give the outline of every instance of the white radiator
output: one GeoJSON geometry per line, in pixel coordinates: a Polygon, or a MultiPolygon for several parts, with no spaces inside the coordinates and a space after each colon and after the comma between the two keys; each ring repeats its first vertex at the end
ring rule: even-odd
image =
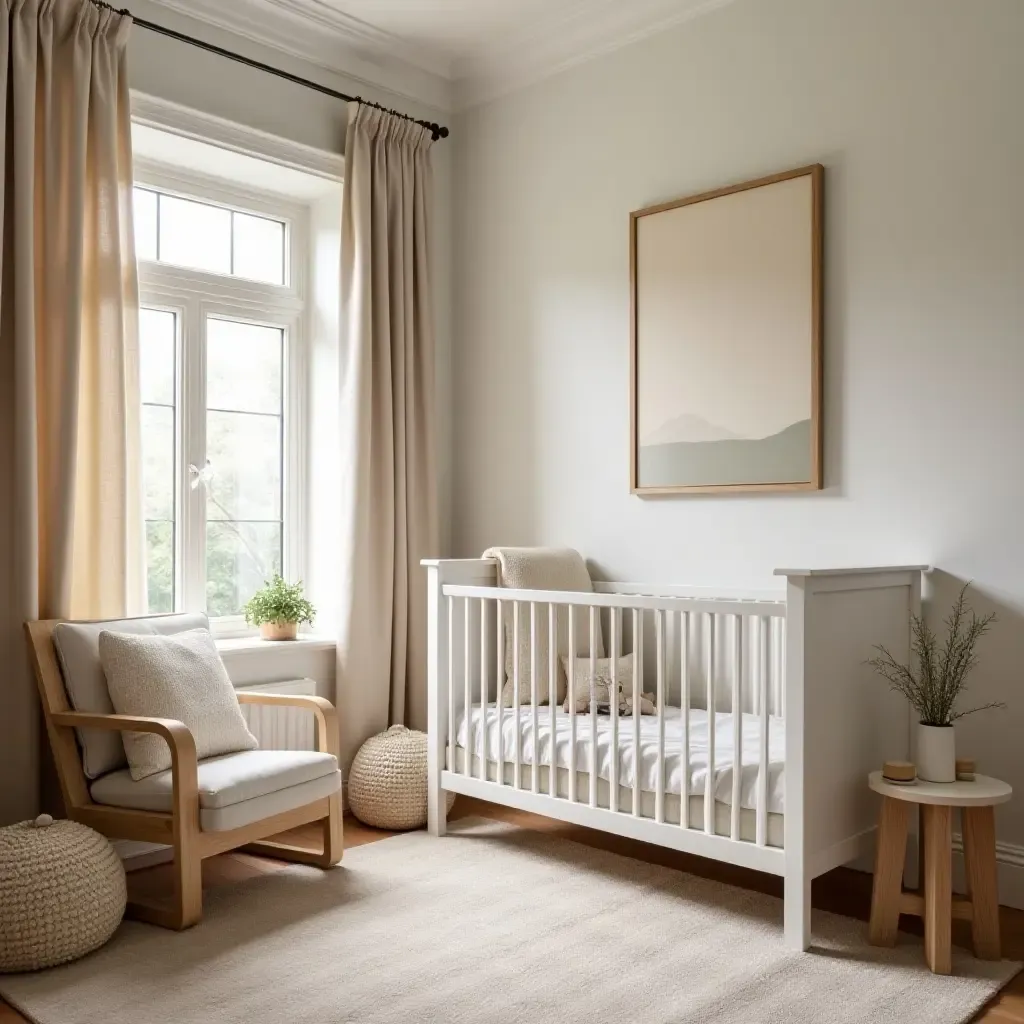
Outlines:
{"type": "MultiPolygon", "coordinates": [[[[261,749],[292,750],[315,750],[315,723],[312,711],[293,707],[276,707],[254,704],[242,704],[242,711],[250,730],[256,737],[261,749]]],[[[278,694],[315,696],[317,692],[316,681],[306,678],[267,683],[240,685],[239,690],[278,694]]]]}

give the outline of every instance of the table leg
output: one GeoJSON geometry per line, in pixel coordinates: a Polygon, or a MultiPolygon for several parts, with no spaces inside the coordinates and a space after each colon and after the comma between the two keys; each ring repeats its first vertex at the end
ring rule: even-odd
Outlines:
{"type": "Polygon", "coordinates": [[[871,944],[879,946],[894,946],[897,938],[900,899],[907,840],[907,829],[910,805],[904,801],[883,797],[876,844],[876,856],[873,882],[869,937],[871,944]]]}
{"type": "Polygon", "coordinates": [[[1001,960],[997,875],[995,844],[994,808],[990,806],[966,808],[962,809],[962,822],[965,868],[968,892],[972,905],[972,934],[975,956],[984,960],[1001,960]]]}
{"type": "Polygon", "coordinates": [[[925,851],[924,906],[925,957],[930,969],[936,974],[949,974],[951,970],[951,922],[952,900],[951,839],[951,808],[947,806],[924,805],[922,809],[925,851]]]}

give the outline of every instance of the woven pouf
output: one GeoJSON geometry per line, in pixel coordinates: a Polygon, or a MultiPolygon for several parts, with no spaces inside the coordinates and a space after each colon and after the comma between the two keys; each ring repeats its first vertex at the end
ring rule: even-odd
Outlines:
{"type": "Polygon", "coordinates": [[[122,862],[106,837],[81,824],[42,815],[35,820],[0,828],[0,972],[19,972],[49,967],[79,958],[106,942],[119,925],[126,906],[126,882],[122,862]]]}
{"type": "MultiPolygon", "coordinates": [[[[365,824],[388,830],[409,830],[423,827],[427,820],[427,737],[425,733],[408,729],[401,725],[394,725],[386,731],[370,738],[362,745],[351,766],[348,783],[348,801],[352,813],[365,824]]],[[[455,795],[449,792],[446,807],[451,808],[455,795]]]]}

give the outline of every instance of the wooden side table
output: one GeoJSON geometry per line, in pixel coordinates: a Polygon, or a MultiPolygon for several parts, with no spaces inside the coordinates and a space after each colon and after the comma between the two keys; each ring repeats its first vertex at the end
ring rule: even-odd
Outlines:
{"type": "Polygon", "coordinates": [[[1011,799],[1012,789],[1006,782],[978,774],[972,782],[937,783],[923,782],[905,786],[884,782],[880,770],[869,775],[869,787],[883,796],[877,840],[871,909],[869,939],[874,946],[894,946],[900,913],[923,917],[925,954],[928,965],[935,974],[950,974],[952,917],[970,920],[975,956],[985,960],[1001,959],[993,806],[1011,799]],[[909,811],[913,803],[921,806],[924,875],[918,892],[902,891],[909,811]],[[968,898],[952,897],[952,808],[960,807],[968,898]]]}

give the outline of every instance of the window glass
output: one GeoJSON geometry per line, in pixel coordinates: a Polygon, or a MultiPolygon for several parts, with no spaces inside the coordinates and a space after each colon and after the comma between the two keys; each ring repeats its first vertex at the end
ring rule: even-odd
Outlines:
{"type": "Polygon", "coordinates": [[[231,274],[231,211],[220,207],[162,194],[159,203],[159,260],[163,262],[205,271],[226,274],[231,274]]]}
{"type": "Polygon", "coordinates": [[[148,610],[153,613],[173,611],[175,606],[176,448],[176,356],[177,316],[173,312],[145,308],[140,311],[140,390],[142,399],[141,422],[148,610]]]}
{"type": "Polygon", "coordinates": [[[277,285],[285,285],[285,231],[283,222],[236,212],[233,216],[233,245],[234,261],[232,272],[237,276],[277,285]]]}
{"type": "Polygon", "coordinates": [[[207,484],[206,565],[207,613],[212,617],[236,615],[255,590],[282,566],[283,400],[282,373],[285,339],[283,330],[210,317],[207,321],[207,382],[206,449],[211,471],[207,484]]]}

